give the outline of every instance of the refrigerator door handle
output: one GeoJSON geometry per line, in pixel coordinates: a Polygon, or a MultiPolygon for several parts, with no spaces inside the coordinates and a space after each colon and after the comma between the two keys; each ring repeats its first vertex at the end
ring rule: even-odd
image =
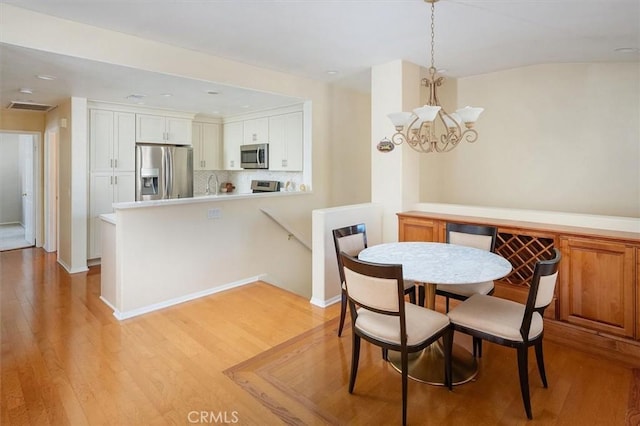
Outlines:
{"type": "Polygon", "coordinates": [[[167,165],[166,167],[168,180],[167,187],[167,198],[174,198],[173,190],[174,184],[174,161],[172,149],[174,149],[168,146],[167,151],[167,165]]]}

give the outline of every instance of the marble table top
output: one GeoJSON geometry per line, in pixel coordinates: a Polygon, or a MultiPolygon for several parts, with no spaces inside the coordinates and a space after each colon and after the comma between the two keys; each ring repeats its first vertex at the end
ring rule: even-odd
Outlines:
{"type": "Polygon", "coordinates": [[[510,273],[512,266],[507,260],[500,256],[491,252],[470,247],[441,243],[419,242],[400,242],[381,244],[367,248],[360,252],[359,259],[370,262],[388,264],[403,264],[403,279],[432,284],[471,284],[495,280],[503,277],[510,273]]]}

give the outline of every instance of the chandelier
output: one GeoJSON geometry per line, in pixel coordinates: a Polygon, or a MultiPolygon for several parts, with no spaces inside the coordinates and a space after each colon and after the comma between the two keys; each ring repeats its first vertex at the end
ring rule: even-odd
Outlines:
{"type": "Polygon", "coordinates": [[[389,139],[385,137],[378,145],[379,151],[390,151],[397,145],[405,143],[415,150],[422,153],[439,152],[448,152],[452,150],[463,140],[473,144],[478,138],[477,132],[473,127],[483,109],[469,106],[459,109],[454,113],[448,114],[440,105],[437,94],[437,88],[443,84],[444,77],[438,76],[435,66],[434,53],[434,29],[435,3],[440,0],[423,0],[431,5],[431,65],[428,71],[430,76],[421,80],[421,84],[429,89],[429,96],[427,104],[410,112],[399,112],[388,114],[389,119],[395,127],[396,133],[389,139]],[[438,118],[446,130],[441,135],[436,135],[436,117],[438,118]]]}

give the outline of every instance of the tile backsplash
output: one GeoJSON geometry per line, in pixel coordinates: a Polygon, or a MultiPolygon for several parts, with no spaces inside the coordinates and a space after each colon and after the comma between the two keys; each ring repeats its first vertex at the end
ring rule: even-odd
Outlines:
{"type": "MultiPolygon", "coordinates": [[[[303,172],[289,172],[262,170],[255,170],[247,171],[243,170],[241,171],[194,171],[194,194],[204,194],[206,190],[207,181],[211,175],[215,173],[220,184],[224,182],[231,182],[236,187],[235,192],[240,193],[251,193],[251,180],[267,180],[280,181],[282,189],[288,181],[290,183],[289,187],[293,190],[297,191],[303,182],[303,172]]],[[[211,181],[213,186],[214,179],[212,177],[211,181]]]]}

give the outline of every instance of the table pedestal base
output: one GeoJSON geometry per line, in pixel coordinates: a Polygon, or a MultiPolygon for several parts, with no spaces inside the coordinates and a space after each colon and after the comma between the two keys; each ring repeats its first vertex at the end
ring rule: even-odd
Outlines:
{"type": "MultiPolygon", "coordinates": [[[[409,354],[408,367],[408,376],[414,380],[433,385],[444,385],[444,352],[441,341],[439,340],[420,352],[413,354],[409,354]]],[[[452,367],[453,385],[457,385],[465,383],[475,378],[478,371],[478,367],[476,359],[464,348],[454,343],[452,355],[452,367]]],[[[399,352],[389,351],[388,356],[389,361],[398,372],[401,372],[401,361],[399,352]]]]}

